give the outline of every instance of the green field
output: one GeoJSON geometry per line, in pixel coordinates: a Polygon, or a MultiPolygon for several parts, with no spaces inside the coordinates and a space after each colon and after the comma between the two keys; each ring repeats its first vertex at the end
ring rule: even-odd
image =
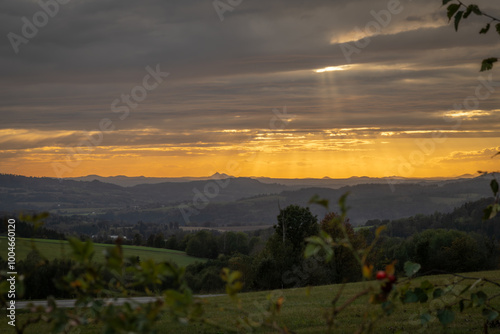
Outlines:
{"type": "MultiPolygon", "coordinates": [[[[295,333],[303,334],[320,333],[326,333],[324,314],[341,285],[330,285],[318,287],[283,290],[276,291],[283,294],[285,301],[278,321],[286,326],[295,333]]],[[[380,319],[377,323],[374,332],[379,333],[443,333],[442,328],[435,317],[431,322],[429,328],[423,330],[419,324],[418,315],[430,304],[410,304],[402,305],[398,303],[398,307],[391,316],[380,319]]],[[[354,333],[363,320],[367,310],[376,311],[381,310],[379,305],[370,305],[367,301],[367,297],[362,297],[338,315],[338,327],[333,333],[354,333]]],[[[206,298],[205,308],[207,317],[229,327],[233,325],[238,317],[239,313],[229,297],[224,296],[206,298]]],[[[480,309],[466,309],[463,314],[459,314],[446,333],[482,333],[484,324],[480,309]]],[[[158,323],[159,333],[177,333],[181,334],[202,333],[221,334],[227,332],[222,330],[198,324],[181,325],[164,316],[158,323]]],[[[241,293],[242,308],[250,314],[254,322],[260,322],[259,310],[266,308],[266,297],[270,292],[241,293]]],[[[360,283],[351,283],[344,286],[343,294],[337,305],[342,303],[371,284],[378,285],[376,281],[360,283]]],[[[500,270],[467,274],[476,277],[484,277],[495,280],[500,280],[500,270]]],[[[451,280],[450,276],[441,275],[413,280],[417,284],[425,279],[441,284],[451,280]]],[[[50,327],[45,324],[37,324],[25,333],[48,333],[50,327]]],[[[80,334],[91,333],[100,333],[100,326],[87,326],[72,332],[80,334]]],[[[499,293],[500,288],[480,287],[489,296],[499,293]]],[[[0,324],[0,333],[15,333],[8,329],[5,318],[0,324]]],[[[18,312],[18,320],[25,321],[31,314],[18,312]]],[[[500,333],[500,328],[496,326],[489,327],[489,333],[500,333]]],[[[273,333],[277,331],[260,329],[252,332],[257,333],[273,333]]],[[[455,301],[448,299],[451,304],[455,301]]],[[[449,296],[443,298],[454,298],[449,296]]]]}
{"type": "MultiPolygon", "coordinates": [[[[25,258],[32,249],[33,244],[38,249],[43,256],[50,260],[57,258],[69,258],[71,249],[67,241],[42,239],[36,239],[16,238],[16,260],[19,261],[25,258]]],[[[181,266],[186,266],[193,263],[206,261],[203,259],[197,258],[186,255],[185,252],[173,250],[136,246],[123,245],[125,257],[134,256],[139,256],[141,260],[152,259],[158,262],[167,260],[171,260],[181,266]]],[[[104,250],[113,246],[108,244],[94,244],[95,255],[93,259],[99,262],[104,261],[104,250]]],[[[0,246],[1,250],[0,255],[3,259],[7,259],[7,243],[6,237],[0,237],[0,246]]]]}

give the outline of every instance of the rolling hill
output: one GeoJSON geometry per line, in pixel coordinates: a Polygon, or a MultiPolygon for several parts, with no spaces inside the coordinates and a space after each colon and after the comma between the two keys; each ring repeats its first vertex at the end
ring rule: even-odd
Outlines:
{"type": "MultiPolygon", "coordinates": [[[[375,179],[370,184],[364,177],[362,184],[332,188],[329,180],[325,180],[326,187],[300,187],[296,184],[288,186],[276,183],[264,183],[252,178],[227,178],[181,182],[165,182],[124,187],[95,180],[89,181],[60,180],[48,178],[38,178],[10,175],[0,175],[0,211],[9,212],[17,212],[23,210],[46,210],[59,215],[82,215],[104,220],[131,223],[139,221],[162,223],[176,221],[183,225],[239,226],[252,225],[273,225],[280,210],[290,204],[306,206],[312,196],[317,195],[330,200],[332,204],[331,210],[336,210],[335,203],[342,194],[349,192],[348,204],[351,208],[349,216],[353,225],[360,225],[371,219],[399,219],[420,213],[427,214],[437,211],[448,212],[468,201],[472,201],[491,196],[489,185],[491,176],[445,180],[422,180],[417,183],[408,183],[408,179],[396,184],[391,180],[375,179]]],[[[314,205],[310,209],[321,218],[325,213],[324,209],[314,205]]]]}

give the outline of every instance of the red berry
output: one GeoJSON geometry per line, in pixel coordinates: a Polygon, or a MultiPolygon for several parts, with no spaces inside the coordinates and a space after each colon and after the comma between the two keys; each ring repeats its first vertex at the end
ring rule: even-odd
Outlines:
{"type": "Polygon", "coordinates": [[[398,280],[397,279],[395,275],[390,275],[388,276],[389,282],[394,283],[398,280]]]}
{"type": "Polygon", "coordinates": [[[387,276],[386,272],[384,271],[378,271],[376,275],[376,279],[378,280],[382,280],[386,278],[387,276]]]}

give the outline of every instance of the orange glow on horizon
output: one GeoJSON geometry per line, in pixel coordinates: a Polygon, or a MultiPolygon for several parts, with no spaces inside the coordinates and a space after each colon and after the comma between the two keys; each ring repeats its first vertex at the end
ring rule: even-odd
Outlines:
{"type": "Polygon", "coordinates": [[[130,176],[163,177],[198,177],[209,176],[217,172],[234,176],[257,177],[262,176],[276,178],[321,178],[327,176],[333,178],[348,178],[354,176],[383,177],[387,176],[416,177],[453,177],[465,174],[474,174],[479,170],[497,171],[500,160],[491,157],[500,147],[500,138],[447,138],[444,143],[432,143],[431,139],[398,138],[393,136],[374,138],[340,139],[334,136],[290,135],[270,133],[257,136],[252,140],[240,145],[223,144],[218,146],[192,147],[159,146],[153,147],[120,146],[98,147],[91,151],[72,156],[64,147],[44,147],[21,150],[8,150],[0,151],[2,158],[0,172],[30,176],[65,177],[75,177],[95,174],[103,176],[125,175],[130,176]]]}

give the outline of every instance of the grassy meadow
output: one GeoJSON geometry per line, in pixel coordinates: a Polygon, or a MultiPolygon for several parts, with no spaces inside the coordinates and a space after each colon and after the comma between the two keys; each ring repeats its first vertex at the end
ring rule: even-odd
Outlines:
{"type": "MultiPolygon", "coordinates": [[[[27,254],[35,247],[40,251],[43,256],[50,260],[57,258],[69,258],[71,249],[67,241],[60,240],[38,239],[16,238],[16,260],[19,261],[26,258],[27,254]]],[[[189,256],[185,252],[173,250],[137,246],[123,245],[125,257],[134,256],[139,256],[141,260],[152,259],[158,262],[168,260],[175,262],[180,266],[184,266],[206,260],[189,256]]],[[[108,244],[96,244],[94,246],[95,253],[94,260],[100,262],[104,261],[104,250],[113,246],[108,244]]],[[[6,237],[0,237],[0,256],[7,260],[7,241],[6,237]]]]}
{"type": "MultiPolygon", "coordinates": [[[[342,285],[329,285],[319,287],[282,290],[274,291],[282,294],[285,299],[278,321],[297,334],[327,333],[324,316],[325,311],[342,285]]],[[[443,329],[435,317],[426,330],[419,325],[418,315],[430,304],[410,304],[402,305],[398,302],[398,307],[391,316],[381,318],[376,324],[374,333],[442,333],[443,329]]],[[[333,333],[352,333],[356,331],[367,315],[367,311],[376,313],[380,311],[380,305],[373,306],[368,303],[368,296],[363,296],[338,315],[337,320],[337,327],[333,333]]],[[[235,305],[228,296],[219,296],[204,299],[206,303],[205,308],[207,317],[223,325],[234,328],[234,323],[240,314],[235,305]]],[[[482,333],[484,324],[480,309],[466,309],[463,314],[459,314],[445,333],[482,333]]],[[[200,324],[182,325],[171,320],[167,315],[158,321],[159,333],[172,333],[185,334],[200,333],[215,334],[228,333],[229,331],[215,328],[200,324]]],[[[271,292],[255,292],[240,294],[243,309],[249,313],[254,322],[260,322],[259,310],[265,309],[267,304],[266,296],[271,292]]],[[[343,288],[343,294],[337,305],[341,304],[370,285],[377,286],[377,281],[353,283],[346,284],[343,288]]],[[[448,275],[438,275],[440,276],[422,277],[414,280],[414,284],[419,284],[423,280],[427,279],[436,284],[445,284],[451,281],[452,277],[448,275]]],[[[500,270],[466,274],[473,277],[483,277],[500,281],[500,270]]],[[[93,325],[76,329],[72,333],[82,334],[87,333],[100,333],[100,326],[93,325]]],[[[37,324],[25,333],[35,334],[48,332],[50,327],[45,324],[37,324]]],[[[481,289],[490,296],[499,293],[500,288],[478,285],[477,291],[481,289]]],[[[7,324],[7,320],[3,320],[0,325],[0,333],[15,333],[7,324]]],[[[22,313],[18,311],[18,321],[26,321],[31,315],[26,312],[22,313]]],[[[257,329],[253,333],[273,333],[277,331],[270,329],[257,329]]],[[[500,333],[500,327],[491,326],[488,333],[500,333]]],[[[454,302],[453,297],[448,295],[448,302],[454,302]]],[[[467,285],[467,283],[461,283],[457,290],[467,285]]]]}

